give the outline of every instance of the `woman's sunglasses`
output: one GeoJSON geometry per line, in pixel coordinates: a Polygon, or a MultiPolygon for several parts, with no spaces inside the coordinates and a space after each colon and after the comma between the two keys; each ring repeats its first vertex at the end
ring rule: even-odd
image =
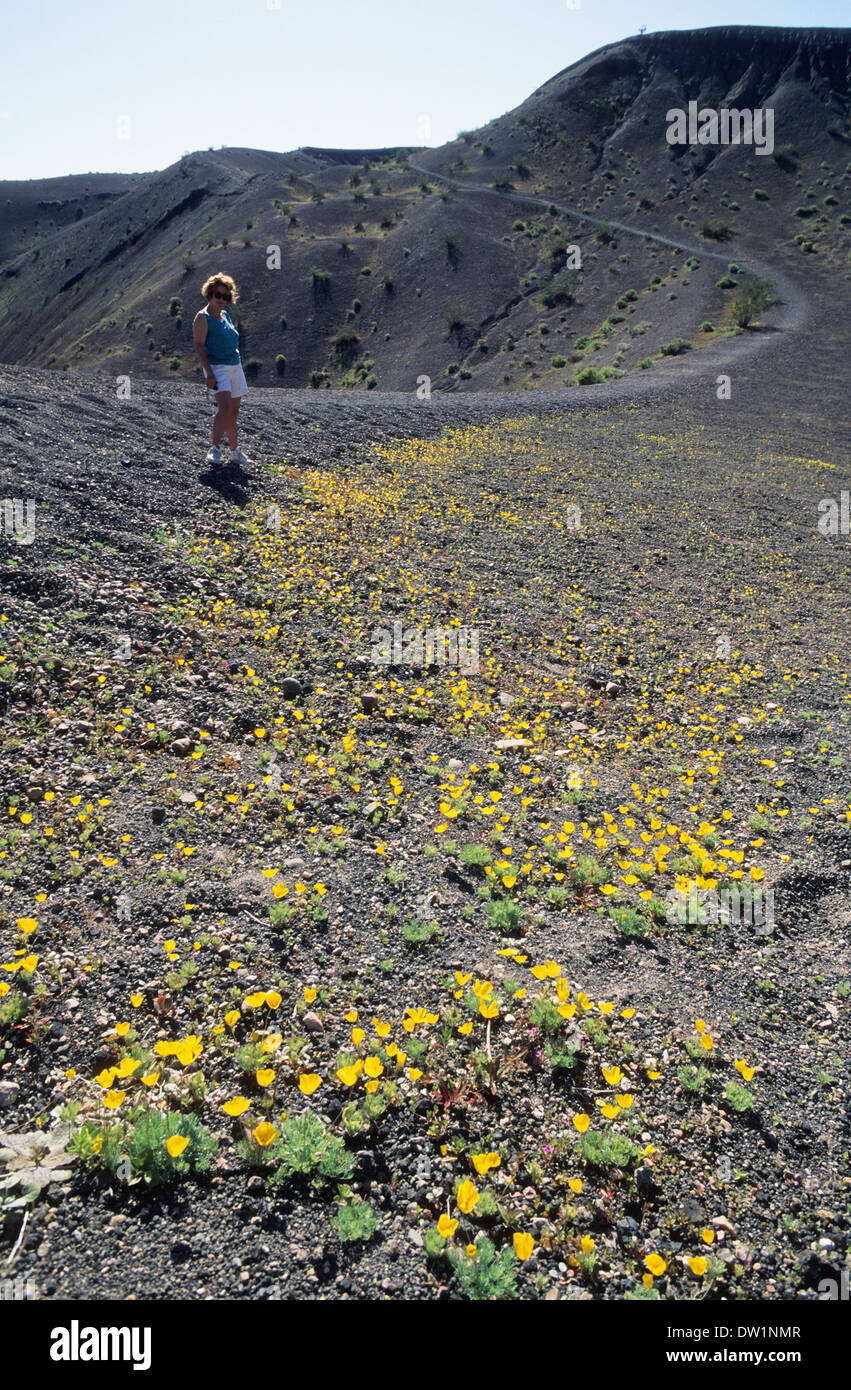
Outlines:
{"type": "Polygon", "coordinates": [[[229,302],[230,300],[230,294],[216,291],[214,291],[212,297],[218,299],[223,299],[229,302]]]}

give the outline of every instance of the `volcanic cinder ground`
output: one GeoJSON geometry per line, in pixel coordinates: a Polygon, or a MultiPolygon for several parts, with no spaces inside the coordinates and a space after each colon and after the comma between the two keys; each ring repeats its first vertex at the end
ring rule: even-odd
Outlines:
{"type": "MultiPolygon", "coordinates": [[[[211,411],[201,383],[133,375],[124,399],[112,371],[0,365],[1,497],[33,502],[32,527],[2,539],[0,933],[0,1257],[43,1298],[269,1299],[654,1298],[812,1299],[848,1265],[849,774],[848,280],[837,261],[751,240],[723,257],[772,275],[779,300],[756,324],[603,384],[505,393],[251,388],[240,417],[247,469],[205,466],[211,411]],[[379,633],[399,622],[422,633],[454,626],[476,635],[478,669],[374,658],[379,633]],[[740,910],[712,921],[713,900],[740,910]]],[[[713,246],[684,231],[670,265],[708,267],[713,246]]]]}

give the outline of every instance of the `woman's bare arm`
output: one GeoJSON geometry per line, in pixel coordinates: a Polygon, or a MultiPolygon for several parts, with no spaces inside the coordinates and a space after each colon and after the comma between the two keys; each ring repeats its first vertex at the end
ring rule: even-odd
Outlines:
{"type": "Polygon", "coordinates": [[[200,310],[196,316],[193,325],[193,331],[194,349],[207,377],[214,377],[206,352],[205,345],[208,324],[205,311],[200,310]]]}

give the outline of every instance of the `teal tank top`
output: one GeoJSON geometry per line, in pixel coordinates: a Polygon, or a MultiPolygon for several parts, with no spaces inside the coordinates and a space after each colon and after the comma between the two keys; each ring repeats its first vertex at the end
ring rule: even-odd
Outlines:
{"type": "Polygon", "coordinates": [[[226,310],[223,309],[219,320],[205,310],[208,321],[205,349],[210,364],[225,365],[234,365],[240,362],[238,347],[239,335],[226,310]]]}

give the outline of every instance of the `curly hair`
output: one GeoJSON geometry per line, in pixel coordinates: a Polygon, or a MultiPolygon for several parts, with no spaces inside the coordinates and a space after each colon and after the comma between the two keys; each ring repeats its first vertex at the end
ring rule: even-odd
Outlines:
{"type": "Polygon", "coordinates": [[[202,296],[208,301],[212,296],[214,289],[221,287],[230,293],[230,303],[235,303],[239,297],[235,283],[232,277],[221,273],[217,273],[208,278],[204,283],[201,289],[202,296]]]}

